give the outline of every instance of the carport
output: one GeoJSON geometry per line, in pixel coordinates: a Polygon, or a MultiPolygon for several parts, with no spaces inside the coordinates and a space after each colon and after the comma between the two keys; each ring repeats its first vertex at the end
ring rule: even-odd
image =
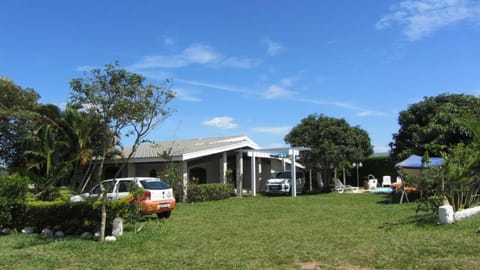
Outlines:
{"type": "Polygon", "coordinates": [[[280,148],[265,148],[254,150],[242,150],[239,152],[246,152],[247,156],[251,157],[251,189],[252,187],[251,193],[254,198],[256,195],[256,169],[252,169],[256,167],[256,157],[264,157],[268,156],[269,157],[273,155],[277,155],[287,157],[291,160],[291,169],[292,197],[296,197],[296,159],[299,155],[301,151],[310,151],[312,148],[304,147],[282,147],[280,148]]]}

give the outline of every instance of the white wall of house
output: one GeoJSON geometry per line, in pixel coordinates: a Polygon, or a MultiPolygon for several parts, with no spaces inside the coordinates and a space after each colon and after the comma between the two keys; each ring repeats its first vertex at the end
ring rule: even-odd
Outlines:
{"type": "MultiPolygon", "coordinates": [[[[181,162],[175,162],[178,166],[178,172],[189,180],[191,180],[190,170],[196,168],[201,168],[205,170],[206,174],[206,183],[222,183],[223,181],[224,167],[225,155],[219,154],[181,162]],[[186,171],[184,171],[184,163],[186,163],[186,171]]],[[[290,164],[281,159],[256,157],[256,182],[256,192],[263,192],[266,182],[271,176],[273,172],[290,169],[290,164]]],[[[156,177],[164,178],[163,174],[166,169],[166,163],[159,162],[155,163],[129,163],[121,175],[123,177],[129,176],[146,177],[151,176],[152,172],[156,172],[156,177]]],[[[252,190],[251,171],[251,158],[245,152],[243,155],[243,179],[242,188],[248,190],[252,190]]],[[[232,152],[231,155],[235,153],[235,162],[230,161],[227,167],[237,172],[238,171],[236,159],[238,158],[236,152],[232,152]]]]}

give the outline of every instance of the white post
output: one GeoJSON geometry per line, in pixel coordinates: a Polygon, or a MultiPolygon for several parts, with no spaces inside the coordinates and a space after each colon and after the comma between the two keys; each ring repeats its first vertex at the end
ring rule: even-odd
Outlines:
{"type": "Polygon", "coordinates": [[[227,170],[227,153],[225,152],[222,153],[222,158],[220,163],[221,167],[221,180],[224,185],[227,181],[227,176],[226,178],[227,170]]]}
{"type": "Polygon", "coordinates": [[[187,202],[188,181],[188,170],[187,161],[183,161],[182,164],[182,202],[187,202]]]}
{"type": "Polygon", "coordinates": [[[310,186],[309,184],[309,190],[312,191],[312,171],[310,168],[309,173],[309,182],[310,186]]]}
{"type": "Polygon", "coordinates": [[[237,193],[237,197],[242,197],[243,191],[243,154],[242,152],[238,152],[236,155],[237,162],[236,167],[236,171],[237,173],[236,178],[237,184],[236,182],[237,193]]]}
{"type": "Polygon", "coordinates": [[[290,150],[292,159],[291,162],[291,185],[292,197],[296,197],[296,154],[296,150],[290,150]]]}
{"type": "Polygon", "coordinates": [[[252,151],[251,160],[251,186],[252,196],[255,197],[256,197],[256,168],[255,151],[252,151]]]}

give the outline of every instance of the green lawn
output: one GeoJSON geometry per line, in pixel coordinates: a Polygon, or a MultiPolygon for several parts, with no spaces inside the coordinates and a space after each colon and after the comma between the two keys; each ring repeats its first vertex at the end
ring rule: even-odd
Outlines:
{"type": "Polygon", "coordinates": [[[40,240],[33,236],[15,235],[0,237],[0,269],[7,269],[414,269],[478,269],[480,249],[480,233],[476,232],[480,224],[480,215],[448,226],[432,225],[419,223],[415,212],[416,204],[385,204],[382,195],[364,194],[321,194],[293,198],[289,197],[265,197],[234,199],[212,202],[189,204],[179,204],[169,220],[152,219],[139,234],[129,231],[115,243],[103,243],[71,237],[54,240],[40,240]]]}

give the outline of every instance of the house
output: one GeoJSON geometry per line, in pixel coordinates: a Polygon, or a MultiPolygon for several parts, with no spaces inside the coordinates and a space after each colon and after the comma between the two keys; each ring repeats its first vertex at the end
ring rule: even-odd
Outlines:
{"type": "MultiPolygon", "coordinates": [[[[226,183],[231,180],[241,190],[245,189],[251,191],[254,196],[256,191],[263,192],[265,182],[274,171],[290,169],[290,159],[269,151],[263,152],[256,143],[246,136],[232,136],[226,137],[205,138],[141,144],[121,173],[120,177],[143,176],[155,176],[162,177],[162,173],[168,164],[176,164],[182,176],[183,187],[191,180],[201,184],[212,183],[226,183]],[[255,170],[251,171],[253,166],[255,170]]],[[[109,160],[105,162],[104,173],[104,179],[113,177],[119,166],[118,160],[109,160]]],[[[126,157],[131,150],[131,146],[123,150],[126,157]]],[[[303,168],[300,164],[296,163],[295,168],[303,168]]]]}

